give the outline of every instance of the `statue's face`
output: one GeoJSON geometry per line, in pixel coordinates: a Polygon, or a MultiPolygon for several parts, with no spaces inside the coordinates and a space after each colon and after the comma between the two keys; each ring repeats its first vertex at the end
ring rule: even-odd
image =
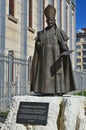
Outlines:
{"type": "Polygon", "coordinates": [[[48,26],[50,27],[54,25],[55,21],[54,19],[47,19],[46,21],[48,26]]]}

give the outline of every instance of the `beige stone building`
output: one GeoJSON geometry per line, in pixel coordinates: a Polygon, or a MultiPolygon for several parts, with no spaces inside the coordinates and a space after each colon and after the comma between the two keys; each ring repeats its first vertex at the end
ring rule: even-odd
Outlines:
{"type": "Polygon", "coordinates": [[[83,27],[82,32],[78,32],[76,35],[77,39],[76,37],[76,69],[78,69],[80,71],[86,71],[86,28],[84,28],[83,27]]]}
{"type": "MultiPolygon", "coordinates": [[[[44,8],[49,4],[53,4],[56,9],[56,22],[58,27],[62,29],[66,32],[70,39],[68,42],[68,45],[70,49],[75,51],[71,54],[71,56],[73,67],[74,70],[76,66],[76,58],[75,52],[76,48],[76,32],[75,28],[76,24],[76,0],[0,0],[0,111],[2,107],[2,111],[4,109],[3,105],[9,106],[9,102],[11,101],[11,97],[17,95],[28,94],[30,91],[29,83],[30,79],[29,72],[30,74],[30,67],[28,61],[33,55],[35,42],[34,40],[38,31],[42,30],[46,25],[45,18],[43,14],[43,13],[44,8]]],[[[85,66],[86,58],[86,47],[85,43],[86,41],[80,40],[82,41],[81,43],[77,42],[77,45],[80,45],[81,49],[77,50],[77,53],[79,50],[83,56],[84,53],[84,59],[80,59],[81,56],[77,56],[78,59],[82,61],[79,63],[78,61],[77,65],[79,67],[83,70],[83,68],[86,72],[86,64],[85,66]],[[83,47],[83,51],[82,53],[82,49],[83,47]],[[83,62],[83,67],[82,65],[83,62]]],[[[76,79],[77,81],[80,81],[80,78],[76,79]]],[[[80,82],[77,83],[81,86],[80,82]]],[[[80,53],[77,54],[80,55],[80,53]]],[[[85,80],[86,82],[86,77],[85,80]]]]}
{"type": "Polygon", "coordinates": [[[5,19],[5,52],[7,52],[11,50],[12,52],[13,50],[13,55],[20,57],[28,57],[33,54],[34,38],[34,34],[35,30],[31,28],[29,28],[29,0],[6,0],[5,2],[6,6],[5,19]]]}
{"type": "MultiPolygon", "coordinates": [[[[16,55],[21,56],[28,57],[31,55],[33,55],[34,45],[34,39],[38,30],[42,30],[46,25],[45,20],[43,13],[44,8],[49,4],[50,4],[54,5],[57,11],[56,18],[56,22],[59,28],[63,29],[68,35],[70,39],[68,43],[69,48],[71,49],[75,49],[75,11],[76,9],[74,0],[35,0],[37,1],[31,0],[2,0],[4,1],[0,1],[0,7],[1,5],[0,12],[0,29],[1,27],[0,36],[0,50],[5,51],[5,53],[8,53],[9,50],[13,51],[13,54],[16,55]]],[[[74,59],[73,60],[74,62],[74,59]]]]}
{"type": "MultiPolygon", "coordinates": [[[[45,18],[43,14],[44,9],[48,4],[52,4],[56,9],[56,23],[58,27],[62,29],[66,32],[70,39],[68,42],[68,47],[69,45],[70,50],[75,50],[75,45],[76,37],[75,33],[76,33],[75,29],[75,25],[76,21],[75,22],[76,10],[76,1],[74,0],[0,0],[0,99],[10,99],[7,101],[10,101],[11,97],[15,95],[20,95],[29,93],[29,87],[30,75],[29,77],[30,71],[30,66],[29,62],[33,55],[35,43],[34,39],[35,39],[37,32],[38,31],[42,30],[46,25],[45,18]]],[[[75,68],[75,53],[74,51],[71,55],[72,60],[73,68],[75,68]]]]}

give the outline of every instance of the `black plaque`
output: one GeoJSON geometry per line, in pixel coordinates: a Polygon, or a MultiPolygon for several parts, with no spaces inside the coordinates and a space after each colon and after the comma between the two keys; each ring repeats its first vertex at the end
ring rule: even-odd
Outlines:
{"type": "Polygon", "coordinates": [[[47,123],[47,119],[48,113],[49,103],[45,103],[33,102],[20,102],[19,109],[18,108],[17,118],[16,122],[18,123],[27,124],[27,123],[33,125],[46,125],[47,123]]]}

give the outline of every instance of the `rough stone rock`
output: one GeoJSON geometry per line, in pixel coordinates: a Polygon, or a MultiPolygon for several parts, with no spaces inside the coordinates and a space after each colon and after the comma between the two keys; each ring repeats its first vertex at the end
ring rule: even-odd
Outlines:
{"type": "Polygon", "coordinates": [[[61,97],[55,96],[43,96],[45,97],[37,96],[15,96],[17,97],[13,97],[12,106],[11,106],[9,114],[5,122],[2,126],[1,130],[86,130],[86,98],[82,96],[83,97],[77,96],[65,96],[61,97]],[[20,101],[31,102],[47,102],[49,103],[49,107],[48,116],[47,124],[46,126],[38,125],[34,125],[34,126],[27,124],[28,125],[21,124],[17,124],[16,121],[17,112],[19,105],[20,101]]]}
{"type": "Polygon", "coordinates": [[[2,125],[1,121],[0,124],[0,130],[2,126],[2,125]]]}

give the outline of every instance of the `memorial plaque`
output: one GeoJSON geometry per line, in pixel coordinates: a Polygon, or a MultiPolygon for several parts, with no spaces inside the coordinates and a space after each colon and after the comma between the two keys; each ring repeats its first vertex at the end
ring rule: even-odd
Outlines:
{"type": "Polygon", "coordinates": [[[20,102],[19,109],[17,114],[17,118],[16,122],[18,123],[27,124],[27,123],[33,125],[46,125],[47,124],[47,120],[48,112],[49,103],[45,103],[33,102],[20,102]]]}

